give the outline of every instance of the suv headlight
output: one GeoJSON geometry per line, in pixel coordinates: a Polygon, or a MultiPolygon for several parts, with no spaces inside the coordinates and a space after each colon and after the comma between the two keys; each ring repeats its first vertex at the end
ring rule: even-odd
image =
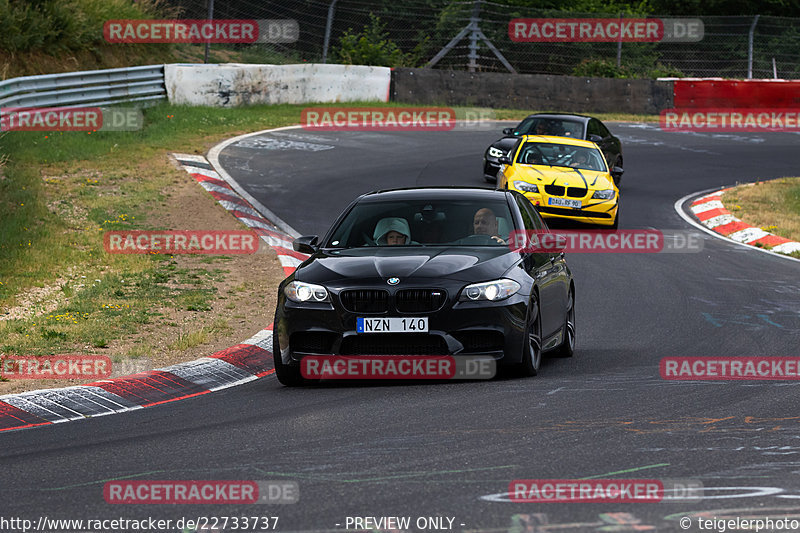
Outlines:
{"type": "Polygon", "coordinates": [[[520,284],[515,281],[508,279],[501,279],[493,281],[472,284],[465,287],[461,292],[459,301],[499,301],[508,298],[517,292],[520,288],[520,284]]]}
{"type": "Polygon", "coordinates": [[[594,192],[591,199],[602,199],[606,200],[614,198],[615,193],[613,189],[608,189],[604,190],[599,190],[594,192]]]}
{"type": "Polygon", "coordinates": [[[516,180],[512,183],[516,189],[524,192],[539,193],[538,187],[536,184],[532,184],[525,181],[516,180]]]}
{"type": "Polygon", "coordinates": [[[329,302],[330,300],[326,288],[320,285],[297,281],[293,281],[284,288],[284,294],[291,300],[298,303],[313,302],[329,302]]]}
{"type": "Polygon", "coordinates": [[[492,146],[492,147],[489,148],[488,152],[489,156],[497,158],[502,157],[500,156],[506,155],[504,151],[492,146]]]}

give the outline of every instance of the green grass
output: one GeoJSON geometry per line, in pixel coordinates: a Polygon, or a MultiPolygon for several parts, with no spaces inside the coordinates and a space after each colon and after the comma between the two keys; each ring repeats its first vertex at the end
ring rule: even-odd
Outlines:
{"type": "Polygon", "coordinates": [[[226,333],[230,328],[227,321],[223,319],[217,319],[211,325],[202,327],[193,331],[185,332],[181,332],[177,341],[169,346],[170,349],[183,351],[206,343],[212,340],[218,335],[226,333]]]}

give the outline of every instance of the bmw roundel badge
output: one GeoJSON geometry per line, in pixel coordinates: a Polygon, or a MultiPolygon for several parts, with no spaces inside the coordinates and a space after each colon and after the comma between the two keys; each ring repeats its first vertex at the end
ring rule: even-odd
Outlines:
{"type": "Polygon", "coordinates": [[[390,285],[396,285],[399,283],[400,279],[396,277],[392,277],[388,279],[387,282],[390,285]]]}

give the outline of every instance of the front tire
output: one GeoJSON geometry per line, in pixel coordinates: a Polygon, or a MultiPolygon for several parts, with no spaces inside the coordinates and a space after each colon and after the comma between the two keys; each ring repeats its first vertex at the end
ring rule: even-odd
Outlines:
{"type": "Polygon", "coordinates": [[[531,301],[529,305],[525,336],[522,349],[522,361],[520,365],[520,373],[524,376],[536,376],[540,368],[542,357],[541,322],[541,318],[538,294],[534,292],[531,297],[531,301]]]}
{"type": "Polygon", "coordinates": [[[572,357],[574,354],[574,347],[576,338],[575,317],[575,303],[574,290],[570,288],[563,334],[563,339],[562,343],[553,353],[558,357],[572,357]]]}
{"type": "Polygon", "coordinates": [[[273,332],[273,358],[276,377],[282,385],[290,387],[303,385],[306,381],[302,376],[299,365],[287,365],[282,362],[279,345],[277,339],[277,333],[273,332]]]}

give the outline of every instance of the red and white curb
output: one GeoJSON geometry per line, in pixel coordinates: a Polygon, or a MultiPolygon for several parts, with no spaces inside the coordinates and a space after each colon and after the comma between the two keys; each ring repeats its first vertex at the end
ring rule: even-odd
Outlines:
{"type": "MultiPolygon", "coordinates": [[[[28,428],[123,412],[184,399],[239,385],[273,373],[272,346],[272,324],[241,343],[201,359],[127,376],[59,389],[47,389],[0,396],[0,431],[28,428]]],[[[286,274],[291,274],[308,255],[292,251],[291,227],[283,226],[290,231],[283,231],[269,221],[247,200],[235,190],[239,184],[231,184],[218,174],[204,157],[185,154],[172,154],[189,174],[225,208],[259,235],[261,239],[275,250],[286,274]]]]}
{"type": "Polygon", "coordinates": [[[691,203],[689,209],[696,218],[702,225],[716,233],[737,242],[767,249],[771,251],[787,255],[800,250],[800,242],[793,241],[770,233],[760,228],[751,226],[737,218],[729,211],[725,207],[722,201],[722,195],[733,188],[724,188],[700,197],[691,203]]]}
{"type": "Polygon", "coordinates": [[[286,275],[290,275],[300,263],[310,256],[294,251],[292,247],[293,237],[280,229],[266,218],[253,206],[251,202],[242,197],[226,179],[218,173],[205,157],[201,156],[185,154],[172,154],[175,158],[190,175],[226,209],[259,235],[264,242],[275,250],[286,275]]]}
{"type": "Polygon", "coordinates": [[[243,342],[204,358],[132,375],[64,388],[39,390],[16,394],[0,396],[0,431],[19,429],[123,412],[193,397],[249,382],[263,376],[273,373],[271,352],[272,332],[271,326],[243,342]]]}

